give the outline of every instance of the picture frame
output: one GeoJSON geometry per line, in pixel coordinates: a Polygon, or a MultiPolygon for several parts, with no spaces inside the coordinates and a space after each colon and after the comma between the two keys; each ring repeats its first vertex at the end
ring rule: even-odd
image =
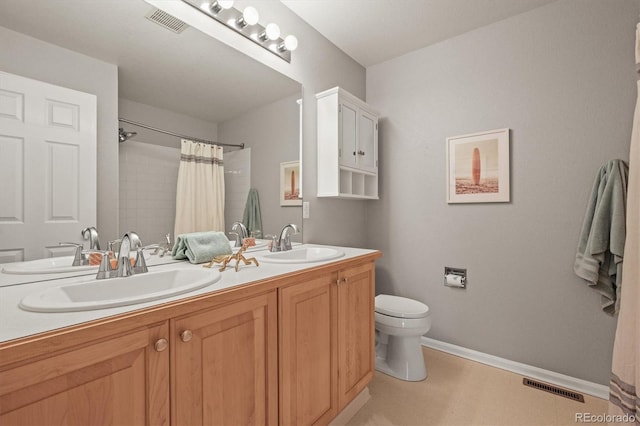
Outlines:
{"type": "Polygon", "coordinates": [[[280,163],[280,206],[301,206],[302,202],[300,185],[301,181],[300,176],[300,161],[292,161],[288,162],[284,162],[280,163]]]}
{"type": "Polygon", "coordinates": [[[477,203],[510,202],[510,157],[509,153],[510,137],[510,129],[506,128],[446,138],[447,174],[446,183],[447,203],[477,203]]]}

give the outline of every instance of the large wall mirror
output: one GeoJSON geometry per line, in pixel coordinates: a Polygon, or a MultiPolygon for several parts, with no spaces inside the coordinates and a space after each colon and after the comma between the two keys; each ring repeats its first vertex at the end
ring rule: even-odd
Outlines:
{"type": "MultiPolygon", "coordinates": [[[[118,117],[123,120],[112,124],[123,129],[125,141],[108,141],[119,147],[119,163],[110,179],[119,184],[119,235],[127,231],[137,231],[145,243],[159,242],[174,229],[175,197],[181,140],[179,135],[234,145],[244,144],[245,148],[226,147],[224,151],[226,201],[225,218],[227,233],[233,222],[242,219],[249,188],[257,189],[262,215],[262,235],[275,234],[287,223],[302,224],[302,208],[295,203],[281,203],[281,164],[300,161],[300,111],[301,85],[287,77],[191,27],[176,33],[147,18],[156,9],[142,0],[61,0],[55,1],[31,0],[26,8],[23,1],[8,0],[2,6],[0,25],[7,28],[118,66],[118,117]]],[[[286,182],[287,187],[298,185],[299,176],[286,182]]]]}

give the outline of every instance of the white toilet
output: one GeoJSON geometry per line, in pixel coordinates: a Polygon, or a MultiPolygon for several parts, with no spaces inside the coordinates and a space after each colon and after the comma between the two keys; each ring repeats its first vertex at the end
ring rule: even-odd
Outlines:
{"type": "Polygon", "coordinates": [[[375,297],[376,360],[376,369],[384,373],[406,381],[423,381],[427,376],[421,345],[421,337],[431,328],[431,318],[428,306],[415,300],[396,296],[382,294],[375,297]]]}

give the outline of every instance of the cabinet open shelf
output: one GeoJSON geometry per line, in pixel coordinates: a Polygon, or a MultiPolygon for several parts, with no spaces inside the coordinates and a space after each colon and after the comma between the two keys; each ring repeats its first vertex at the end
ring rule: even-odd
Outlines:
{"type": "Polygon", "coordinates": [[[369,199],[378,199],[377,186],[377,175],[343,168],[340,168],[340,184],[338,197],[348,198],[369,199]]]}

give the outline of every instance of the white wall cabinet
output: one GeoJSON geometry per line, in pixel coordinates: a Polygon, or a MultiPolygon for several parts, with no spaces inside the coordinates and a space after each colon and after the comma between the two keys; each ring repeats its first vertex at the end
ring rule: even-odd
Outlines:
{"type": "Polygon", "coordinates": [[[363,199],[378,199],[378,114],[367,104],[338,86],[317,94],[317,117],[318,163],[317,167],[318,179],[317,197],[329,197],[363,199]]]}

